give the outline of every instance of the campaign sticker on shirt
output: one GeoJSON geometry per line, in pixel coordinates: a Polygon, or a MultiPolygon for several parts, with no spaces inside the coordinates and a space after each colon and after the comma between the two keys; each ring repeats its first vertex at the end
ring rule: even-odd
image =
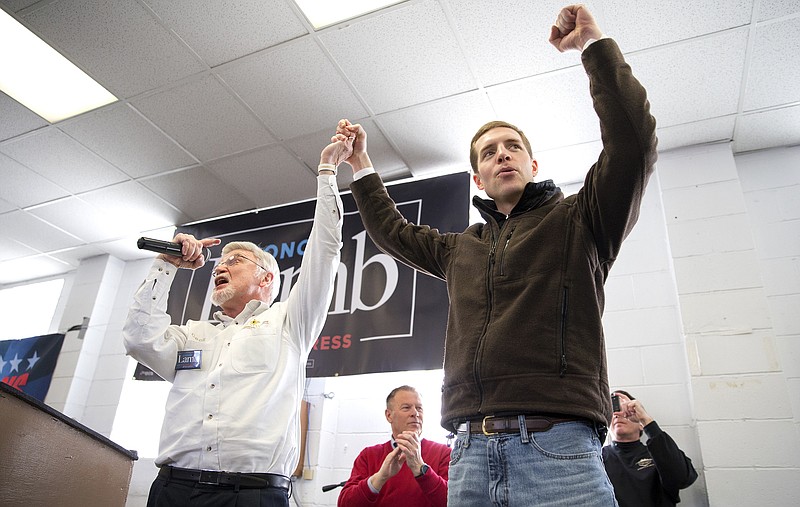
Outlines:
{"type": "Polygon", "coordinates": [[[176,363],[175,370],[201,369],[201,362],[202,350],[187,350],[185,351],[178,351],[177,361],[176,363]]]}

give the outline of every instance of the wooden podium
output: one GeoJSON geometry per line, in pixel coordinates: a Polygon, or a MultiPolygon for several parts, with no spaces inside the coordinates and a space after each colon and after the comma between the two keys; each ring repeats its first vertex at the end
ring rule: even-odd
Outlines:
{"type": "Polygon", "coordinates": [[[137,452],[124,449],[110,440],[30,396],[4,383],[0,383],[0,505],[4,507],[42,506],[81,507],[95,506],[112,507],[125,505],[133,468],[133,461],[138,459],[137,452]]]}

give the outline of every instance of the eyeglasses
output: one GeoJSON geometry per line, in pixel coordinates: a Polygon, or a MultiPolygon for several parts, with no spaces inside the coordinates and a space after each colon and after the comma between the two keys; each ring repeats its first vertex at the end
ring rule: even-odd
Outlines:
{"type": "Polygon", "coordinates": [[[265,271],[269,271],[268,270],[255,261],[243,255],[239,254],[234,254],[227,258],[228,259],[218,261],[211,273],[212,277],[216,277],[218,273],[217,271],[220,266],[225,266],[230,267],[234,266],[239,263],[243,259],[248,261],[254,264],[259,267],[265,271]]]}

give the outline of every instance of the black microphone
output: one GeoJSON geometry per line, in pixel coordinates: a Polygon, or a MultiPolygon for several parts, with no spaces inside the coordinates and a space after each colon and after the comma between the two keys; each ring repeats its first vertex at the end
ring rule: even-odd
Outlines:
{"type": "MultiPolygon", "coordinates": [[[[160,240],[144,237],[140,237],[137,241],[137,247],[141,249],[177,257],[182,257],[182,245],[179,243],[160,240]]],[[[210,257],[210,249],[204,248],[205,258],[206,262],[210,257]]]]}
{"type": "Polygon", "coordinates": [[[322,492],[327,492],[336,488],[344,486],[346,484],[346,480],[337,484],[331,484],[322,486],[322,492]]]}

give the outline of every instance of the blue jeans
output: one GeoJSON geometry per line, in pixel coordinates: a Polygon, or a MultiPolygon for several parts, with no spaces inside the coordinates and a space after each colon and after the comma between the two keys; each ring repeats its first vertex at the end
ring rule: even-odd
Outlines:
{"type": "Polygon", "coordinates": [[[451,456],[448,487],[448,506],[473,507],[592,506],[617,506],[613,488],[604,469],[601,451],[602,444],[593,425],[588,422],[575,421],[555,424],[549,431],[530,433],[525,429],[519,434],[497,434],[489,436],[458,432],[451,456]]]}

